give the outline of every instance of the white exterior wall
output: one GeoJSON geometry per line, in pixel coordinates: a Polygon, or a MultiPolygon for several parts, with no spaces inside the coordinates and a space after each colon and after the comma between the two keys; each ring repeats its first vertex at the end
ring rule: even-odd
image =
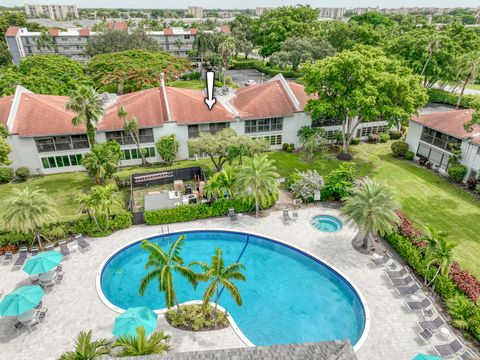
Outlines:
{"type": "MultiPolygon", "coordinates": [[[[173,122],[168,122],[170,123],[165,123],[162,127],[158,127],[153,129],[154,137],[156,143],[160,137],[172,134],[176,134],[175,135],[180,144],[179,149],[177,156],[177,159],[187,159],[189,154],[187,140],[188,142],[188,126],[184,125],[178,125],[173,122]]],[[[161,161],[160,157],[157,152],[157,157],[156,161],[161,161]]]]}
{"type": "Polygon", "coordinates": [[[409,126],[405,141],[409,146],[409,150],[415,153],[416,154],[420,140],[423,128],[423,126],[415,122],[410,121],[409,126]]]}
{"type": "MultiPolygon", "coordinates": [[[[312,121],[310,115],[304,112],[297,112],[299,113],[294,113],[292,117],[288,117],[284,118],[283,123],[283,130],[282,134],[283,138],[283,143],[294,144],[296,148],[302,146],[297,136],[297,131],[303,126],[311,126],[312,121]]],[[[278,147],[281,148],[281,145],[278,147]]]]}

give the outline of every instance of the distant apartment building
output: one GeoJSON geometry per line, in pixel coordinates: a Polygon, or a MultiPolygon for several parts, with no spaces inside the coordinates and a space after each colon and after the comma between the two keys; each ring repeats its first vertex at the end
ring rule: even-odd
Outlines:
{"type": "Polygon", "coordinates": [[[332,7],[323,7],[318,9],[319,11],[319,18],[333,19],[342,18],[343,18],[344,15],[346,11],[346,8],[332,7]]]}
{"type": "MultiPolygon", "coordinates": [[[[33,55],[44,54],[57,54],[65,56],[77,61],[83,62],[88,61],[89,58],[86,52],[86,47],[88,38],[97,34],[87,29],[76,28],[63,31],[56,29],[51,29],[47,31],[51,36],[51,44],[39,43],[37,40],[41,37],[42,32],[30,32],[26,28],[14,27],[12,26],[7,29],[5,36],[14,64],[18,64],[22,58],[33,55]]],[[[161,46],[166,51],[179,56],[187,56],[188,52],[193,49],[197,32],[195,28],[189,29],[185,29],[177,27],[166,28],[162,31],[148,31],[147,35],[156,40],[161,46]]],[[[126,23],[117,22],[109,25],[109,29],[117,29],[128,30],[126,23]]],[[[216,31],[225,33],[229,33],[228,26],[221,26],[216,31]]]]}
{"type": "Polygon", "coordinates": [[[477,11],[480,9],[472,8],[450,8],[428,7],[409,7],[391,8],[369,7],[365,7],[363,8],[355,8],[351,10],[356,14],[360,15],[367,12],[376,12],[384,14],[405,14],[423,13],[431,15],[442,15],[450,12],[454,10],[458,10],[460,9],[470,11],[477,11]]]}
{"type": "Polygon", "coordinates": [[[258,16],[260,16],[265,12],[269,10],[272,10],[276,8],[272,7],[256,7],[255,11],[255,15],[258,16]]]}
{"type": "Polygon", "coordinates": [[[202,7],[192,6],[188,6],[188,8],[187,13],[195,18],[203,18],[203,9],[202,7]]]}
{"type": "Polygon", "coordinates": [[[32,18],[38,18],[47,17],[53,20],[62,20],[68,17],[73,18],[79,18],[78,10],[76,5],[61,5],[49,4],[45,5],[37,4],[25,4],[25,10],[27,17],[32,18]]]}

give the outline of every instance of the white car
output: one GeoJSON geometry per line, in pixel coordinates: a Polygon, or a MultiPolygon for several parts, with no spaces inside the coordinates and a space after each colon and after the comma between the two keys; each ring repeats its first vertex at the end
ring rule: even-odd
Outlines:
{"type": "Polygon", "coordinates": [[[255,81],[250,79],[250,80],[245,81],[245,86],[257,85],[256,84],[256,82],[255,81]]]}

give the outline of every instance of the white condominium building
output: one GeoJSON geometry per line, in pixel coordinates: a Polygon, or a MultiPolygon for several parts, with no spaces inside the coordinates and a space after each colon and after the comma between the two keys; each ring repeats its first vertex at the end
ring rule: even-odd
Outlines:
{"type": "Polygon", "coordinates": [[[25,10],[27,17],[32,18],[38,18],[47,17],[53,20],[62,20],[68,17],[71,18],[79,18],[78,10],[76,5],[72,5],[38,4],[25,4],[25,10]]]}

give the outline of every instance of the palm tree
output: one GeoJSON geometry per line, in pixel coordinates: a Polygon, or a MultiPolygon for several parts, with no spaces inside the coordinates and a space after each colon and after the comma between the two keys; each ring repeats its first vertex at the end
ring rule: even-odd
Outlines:
{"type": "Polygon", "coordinates": [[[124,121],[124,130],[128,131],[137,148],[137,150],[141,157],[142,161],[142,165],[144,166],[148,165],[148,161],[146,159],[144,151],[140,148],[140,142],[138,122],[136,118],[132,116],[132,119],[128,121],[127,118],[128,114],[126,110],[123,106],[120,106],[117,113],[120,118],[124,121]]]}
{"type": "Polygon", "coordinates": [[[480,325],[480,313],[477,306],[471,301],[463,295],[457,295],[453,297],[446,300],[446,305],[448,312],[453,318],[452,322],[453,326],[462,330],[472,330],[477,329],[480,325]]]}
{"type": "Polygon", "coordinates": [[[466,54],[460,59],[460,63],[459,65],[460,69],[459,73],[463,75],[462,86],[457,100],[456,109],[460,107],[461,100],[464,94],[466,86],[475,81],[479,73],[480,65],[480,51],[470,53],[466,54]]]}
{"type": "Polygon", "coordinates": [[[26,233],[33,232],[34,236],[39,245],[40,249],[42,248],[41,237],[40,231],[42,226],[53,220],[57,212],[55,205],[51,199],[44,190],[27,188],[13,190],[13,195],[6,199],[3,204],[4,208],[3,220],[7,229],[14,231],[26,233]]]}
{"type": "Polygon", "coordinates": [[[177,39],[176,41],[175,39],[175,43],[174,41],[176,47],[178,48],[179,53],[180,55],[180,50],[184,44],[184,43],[181,39],[177,39]]]}
{"type": "Polygon", "coordinates": [[[313,128],[309,126],[302,126],[297,132],[297,136],[303,146],[308,140],[315,132],[314,128],[313,128]]]}
{"type": "Polygon", "coordinates": [[[115,347],[121,347],[122,349],[118,356],[122,357],[137,356],[166,353],[171,348],[167,343],[170,338],[170,336],[158,331],[153,332],[147,339],[145,333],[145,329],[140,325],[136,330],[137,336],[132,336],[128,335],[119,337],[113,345],[115,347]]]}
{"type": "Polygon", "coordinates": [[[54,42],[53,38],[51,34],[47,32],[42,32],[36,41],[36,45],[37,47],[40,51],[42,54],[44,49],[52,50],[53,47],[54,49],[54,42]]]}
{"type": "Polygon", "coordinates": [[[342,210],[343,214],[350,220],[356,222],[364,234],[362,247],[367,248],[371,236],[384,235],[394,230],[399,221],[399,219],[395,211],[398,207],[394,200],[392,195],[385,183],[366,177],[361,186],[354,189],[352,195],[345,200],[342,210]]]}
{"type": "Polygon", "coordinates": [[[189,283],[196,288],[197,282],[197,277],[191,268],[183,265],[183,260],[180,255],[186,237],[182,235],[172,244],[168,252],[165,252],[158,244],[145,240],[142,241],[142,249],[149,253],[149,260],[145,266],[147,270],[152,268],[142,279],[140,284],[139,293],[143,296],[147,287],[152,281],[157,280],[159,285],[159,291],[164,291],[165,300],[167,307],[170,308],[175,304],[179,313],[181,312],[180,304],[174,289],[173,274],[176,273],[186,278],[189,283]]]}
{"type": "Polygon", "coordinates": [[[81,163],[86,169],[88,173],[94,180],[96,184],[102,184],[114,174],[118,167],[119,162],[122,155],[119,144],[113,141],[108,141],[110,142],[95,145],[82,159],[81,163]]]}
{"type": "Polygon", "coordinates": [[[81,331],[77,338],[76,338],[74,350],[62,354],[59,359],[62,360],[93,360],[98,358],[104,355],[108,355],[110,352],[112,341],[103,338],[92,341],[92,329],[87,332],[81,331]]]}
{"type": "Polygon", "coordinates": [[[114,212],[123,206],[116,196],[118,189],[114,183],[109,183],[103,186],[96,186],[92,188],[89,194],[79,194],[76,199],[76,202],[92,216],[98,227],[101,230],[99,223],[98,223],[96,215],[105,215],[106,221],[106,227],[108,228],[109,219],[114,212]]]}
{"type": "Polygon", "coordinates": [[[95,91],[93,87],[87,86],[80,86],[71,94],[69,99],[65,106],[67,110],[73,111],[77,114],[72,120],[72,124],[75,126],[82,124],[86,126],[89,140],[91,147],[95,144],[95,127],[103,113],[102,101],[99,94],[95,91]]]}
{"type": "MultiPolygon", "coordinates": [[[[420,76],[424,76],[424,74],[434,54],[435,53],[439,50],[441,43],[440,39],[436,31],[432,35],[431,41],[428,44],[427,49],[426,49],[428,53],[427,58],[422,69],[420,76]]],[[[424,86],[427,86],[427,77],[425,74],[424,81],[424,86]]]]}
{"type": "Polygon", "coordinates": [[[201,62],[201,68],[203,68],[204,60],[205,53],[209,50],[212,50],[214,45],[213,44],[213,40],[211,35],[210,34],[203,31],[201,31],[196,34],[195,39],[195,47],[197,50],[200,56],[201,62]]]}
{"type": "Polygon", "coordinates": [[[428,286],[431,285],[439,274],[447,276],[453,261],[453,250],[456,245],[453,241],[449,241],[444,237],[439,237],[437,241],[433,248],[426,258],[427,262],[427,267],[433,265],[437,265],[437,270],[430,282],[426,285],[428,286]]]}
{"type": "Polygon", "coordinates": [[[227,289],[229,293],[238,305],[242,305],[242,299],[238,288],[231,280],[246,281],[245,275],[240,271],[245,269],[244,265],[236,262],[226,266],[225,265],[222,255],[222,250],[218,247],[212,257],[210,266],[204,262],[194,262],[190,265],[197,265],[201,267],[203,271],[203,273],[199,275],[199,279],[209,283],[203,295],[203,305],[206,309],[210,300],[215,295],[215,305],[213,314],[216,315],[219,299],[220,287],[227,289]]]}
{"type": "Polygon", "coordinates": [[[256,216],[258,218],[260,205],[265,205],[270,196],[274,196],[278,194],[278,180],[279,175],[276,171],[276,167],[273,165],[273,161],[265,155],[260,156],[256,155],[251,158],[246,158],[245,163],[239,166],[237,174],[237,184],[242,197],[247,198],[254,198],[255,202],[256,216]]]}
{"type": "Polygon", "coordinates": [[[225,70],[228,70],[228,60],[235,50],[235,42],[234,38],[229,36],[223,42],[219,44],[218,51],[222,56],[223,58],[223,76],[224,86],[226,81],[225,76],[225,70]]]}
{"type": "Polygon", "coordinates": [[[204,188],[205,195],[209,198],[217,197],[218,198],[222,198],[226,195],[230,198],[234,197],[236,185],[236,175],[234,167],[229,167],[212,175],[206,184],[204,188]]]}

